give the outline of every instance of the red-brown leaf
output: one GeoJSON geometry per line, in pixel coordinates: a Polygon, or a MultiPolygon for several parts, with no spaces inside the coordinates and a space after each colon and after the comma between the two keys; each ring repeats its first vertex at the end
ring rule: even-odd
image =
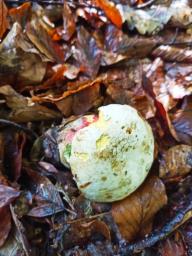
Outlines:
{"type": "Polygon", "coordinates": [[[138,236],[142,236],[150,232],[152,227],[152,222],[155,215],[167,202],[167,198],[164,185],[160,179],[156,177],[149,177],[146,181],[141,187],[132,194],[123,200],[113,203],[112,208],[112,215],[116,224],[117,224],[122,235],[126,240],[131,241],[138,236]]]}
{"type": "Polygon", "coordinates": [[[0,0],[0,39],[1,39],[8,28],[9,24],[7,17],[8,13],[8,11],[6,6],[3,0],[0,0]]]}

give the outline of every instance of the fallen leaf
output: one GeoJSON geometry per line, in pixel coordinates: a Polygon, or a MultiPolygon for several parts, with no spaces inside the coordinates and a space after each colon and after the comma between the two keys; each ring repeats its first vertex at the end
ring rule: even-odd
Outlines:
{"type": "Polygon", "coordinates": [[[8,10],[3,0],[0,0],[0,39],[1,39],[8,28],[9,27],[8,16],[8,10]]]}
{"type": "Polygon", "coordinates": [[[77,38],[76,47],[73,48],[73,55],[74,57],[83,68],[85,73],[92,78],[94,78],[97,74],[99,70],[101,59],[101,51],[98,46],[96,41],[92,35],[82,26],[80,26],[77,30],[77,38]]]}
{"type": "Polygon", "coordinates": [[[170,19],[172,15],[172,14],[166,7],[162,6],[157,6],[152,9],[142,10],[136,10],[132,8],[131,8],[127,5],[122,5],[119,7],[123,22],[127,22],[129,29],[132,30],[136,28],[139,33],[143,35],[148,34],[155,34],[161,30],[162,30],[165,24],[167,24],[170,19]]]}
{"type": "Polygon", "coordinates": [[[112,214],[113,218],[117,225],[123,237],[130,242],[140,235],[141,236],[145,235],[151,231],[152,223],[153,219],[155,215],[167,202],[167,198],[164,185],[160,179],[156,177],[149,177],[145,182],[139,189],[126,198],[118,202],[112,203],[112,214]]]}
{"type": "Polygon", "coordinates": [[[101,220],[83,221],[76,219],[73,223],[69,224],[68,228],[65,232],[64,236],[63,245],[66,249],[77,245],[83,245],[85,242],[90,241],[92,236],[94,237],[96,234],[100,234],[107,240],[111,240],[110,230],[109,229],[105,222],[101,221],[101,220]]]}
{"type": "Polygon", "coordinates": [[[160,57],[164,60],[169,61],[173,61],[187,63],[192,63],[192,50],[187,49],[185,48],[183,49],[172,46],[165,45],[161,45],[152,52],[152,55],[155,57],[160,57]]]}
{"type": "Polygon", "coordinates": [[[22,245],[19,240],[18,235],[19,237],[18,230],[17,232],[16,228],[13,228],[4,244],[3,245],[0,249],[0,255],[3,256],[26,256],[25,252],[22,247],[22,245]]]}
{"type": "Polygon", "coordinates": [[[123,27],[122,26],[122,19],[119,11],[111,1],[107,0],[93,0],[94,3],[104,11],[108,19],[115,25],[119,28],[123,27]]]}
{"type": "Polygon", "coordinates": [[[66,1],[64,1],[63,12],[63,25],[62,38],[66,41],[67,41],[71,38],[75,31],[76,27],[75,21],[73,15],[73,14],[69,6],[66,1]]]}
{"type": "Polygon", "coordinates": [[[32,99],[35,102],[49,102],[53,103],[58,102],[68,97],[86,89],[90,87],[95,86],[99,83],[101,83],[105,78],[105,76],[98,76],[96,79],[92,80],[88,80],[84,82],[79,82],[79,81],[76,83],[68,83],[68,90],[64,91],[60,96],[56,95],[57,96],[53,96],[53,94],[41,94],[33,96],[32,99]],[[71,86],[69,85],[73,85],[73,87],[71,86]]]}
{"type": "Polygon", "coordinates": [[[3,185],[0,185],[0,208],[1,208],[8,205],[12,202],[18,197],[19,197],[20,193],[19,191],[11,187],[3,185]]]}
{"type": "MultiPolygon", "coordinates": [[[[5,206],[7,207],[1,207],[0,210],[0,219],[1,217],[0,226],[0,247],[2,247],[4,244],[8,236],[11,229],[11,216],[10,212],[9,207],[5,206]]],[[[1,253],[1,248],[0,250],[1,253]]]]}
{"type": "Polygon", "coordinates": [[[192,169],[192,146],[186,145],[179,145],[172,147],[167,151],[163,153],[163,157],[160,161],[160,167],[159,171],[160,173],[160,177],[165,179],[174,178],[179,176],[183,176],[189,173],[192,169]]]}
{"type": "Polygon", "coordinates": [[[12,218],[16,227],[18,234],[17,232],[18,236],[18,239],[21,244],[26,256],[31,256],[32,254],[31,246],[30,245],[26,235],[26,231],[22,223],[18,218],[14,211],[14,209],[12,205],[11,204],[10,209],[12,218]]]}
{"type": "Polygon", "coordinates": [[[58,43],[53,41],[46,30],[44,28],[38,20],[38,18],[33,18],[30,23],[27,24],[26,29],[26,33],[31,42],[35,45],[37,49],[49,59],[49,61],[54,62],[63,63],[64,59],[64,53],[62,50],[62,49],[58,43]]]}
{"type": "Polygon", "coordinates": [[[174,126],[177,133],[177,135],[182,142],[186,144],[192,145],[192,96],[187,96],[185,97],[184,98],[183,103],[181,107],[175,114],[172,122],[174,126]]]}
{"type": "Polygon", "coordinates": [[[102,60],[102,64],[103,66],[105,62],[108,65],[116,63],[121,60],[124,59],[140,58],[144,57],[150,53],[157,43],[157,40],[154,38],[145,38],[137,35],[135,36],[129,36],[122,31],[111,24],[110,24],[108,25],[107,25],[105,30],[104,47],[105,52],[103,52],[102,60]]]}
{"type": "Polygon", "coordinates": [[[16,22],[20,23],[20,25],[24,28],[26,24],[26,22],[29,17],[31,9],[31,2],[26,2],[21,5],[17,7],[12,7],[14,8],[9,9],[9,15],[11,19],[11,20],[13,23],[16,22]]]}
{"type": "Polygon", "coordinates": [[[168,238],[164,241],[160,243],[159,248],[159,250],[158,250],[161,256],[174,256],[172,255],[179,256],[188,256],[188,255],[185,243],[184,242],[181,235],[177,232],[175,235],[175,237],[169,238],[168,238]]]}
{"type": "Polygon", "coordinates": [[[10,83],[16,85],[20,83],[27,85],[28,84],[35,84],[41,82],[45,74],[46,70],[46,63],[42,62],[40,57],[36,54],[23,51],[20,47],[18,42],[19,42],[18,38],[22,35],[22,29],[20,25],[16,21],[13,25],[11,29],[5,38],[0,45],[0,75],[1,85],[10,83]]]}
{"type": "Polygon", "coordinates": [[[26,140],[26,138],[25,134],[21,133],[12,133],[9,129],[7,133],[5,131],[4,135],[5,139],[4,138],[5,148],[4,150],[5,152],[4,160],[5,168],[6,175],[8,175],[9,179],[13,181],[17,181],[20,177],[21,173],[22,162],[23,152],[23,148],[25,144],[26,140]]]}
{"type": "Polygon", "coordinates": [[[53,215],[58,212],[60,212],[64,210],[64,206],[59,193],[56,189],[55,187],[48,178],[44,176],[39,173],[28,168],[24,168],[27,174],[30,179],[30,185],[33,196],[35,196],[35,202],[36,206],[32,206],[34,207],[28,212],[28,216],[31,216],[39,218],[48,216],[53,215]]]}
{"type": "Polygon", "coordinates": [[[26,97],[23,96],[15,91],[11,86],[7,85],[5,86],[1,86],[0,89],[0,94],[4,95],[6,102],[7,105],[11,110],[7,116],[7,119],[18,122],[22,122],[37,121],[55,119],[61,117],[61,115],[57,112],[44,106],[42,106],[37,103],[33,103],[30,98],[26,97]]]}

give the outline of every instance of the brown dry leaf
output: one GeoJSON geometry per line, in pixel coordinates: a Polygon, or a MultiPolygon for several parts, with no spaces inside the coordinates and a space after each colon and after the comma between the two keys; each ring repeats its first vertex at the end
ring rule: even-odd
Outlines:
{"type": "Polygon", "coordinates": [[[121,28],[123,22],[119,11],[114,5],[113,3],[108,0],[94,0],[93,2],[104,11],[109,20],[115,25],[119,28],[121,28]]]}
{"type": "Polygon", "coordinates": [[[113,203],[112,208],[112,215],[114,220],[118,226],[120,231],[122,235],[126,240],[131,241],[138,236],[143,236],[151,231],[152,223],[153,219],[155,215],[167,202],[167,197],[164,184],[162,182],[158,177],[149,177],[141,187],[132,194],[123,200],[113,203]]]}
{"type": "Polygon", "coordinates": [[[183,176],[190,172],[192,168],[192,146],[186,145],[179,145],[172,147],[167,151],[163,154],[163,158],[160,161],[160,177],[165,179],[170,178],[178,177],[179,176],[183,176]]]}
{"type": "Polygon", "coordinates": [[[8,28],[9,27],[9,23],[7,18],[8,12],[7,8],[3,0],[0,0],[0,39],[1,39],[8,28]]]}
{"type": "Polygon", "coordinates": [[[44,120],[57,119],[61,117],[61,115],[57,112],[44,106],[32,102],[30,98],[26,97],[23,96],[15,91],[11,86],[7,85],[0,87],[0,94],[2,94],[5,98],[7,106],[12,110],[9,113],[6,118],[16,122],[20,122],[39,121],[44,120]]]}
{"type": "Polygon", "coordinates": [[[0,208],[0,220],[1,218],[0,225],[0,248],[4,244],[8,236],[11,229],[11,216],[10,212],[9,207],[4,207],[0,208]]]}

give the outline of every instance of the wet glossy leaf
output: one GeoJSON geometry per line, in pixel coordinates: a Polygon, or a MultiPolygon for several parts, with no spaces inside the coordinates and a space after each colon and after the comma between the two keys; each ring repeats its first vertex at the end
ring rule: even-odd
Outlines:
{"type": "MultiPolygon", "coordinates": [[[[0,219],[1,217],[0,226],[0,247],[2,247],[6,240],[8,236],[11,229],[11,216],[10,212],[9,207],[5,206],[7,207],[4,207],[0,208],[0,219]]],[[[1,254],[1,249],[0,252],[1,254]]]]}
{"type": "Polygon", "coordinates": [[[115,203],[113,203],[112,208],[112,215],[114,220],[118,226],[120,231],[122,235],[126,240],[131,241],[140,235],[141,236],[147,234],[151,231],[152,223],[153,219],[155,215],[167,202],[167,198],[164,185],[160,179],[156,177],[149,177],[141,187],[125,199],[115,203]]]}
{"type": "Polygon", "coordinates": [[[3,0],[0,0],[0,39],[1,39],[8,28],[9,24],[8,19],[7,15],[8,17],[8,11],[6,6],[3,0]]]}

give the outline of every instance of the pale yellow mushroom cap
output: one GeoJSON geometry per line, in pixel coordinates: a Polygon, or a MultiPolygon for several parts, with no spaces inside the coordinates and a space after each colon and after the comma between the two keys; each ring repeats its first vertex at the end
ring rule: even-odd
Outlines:
{"type": "Polygon", "coordinates": [[[125,198],[139,187],[146,177],[149,171],[153,161],[154,147],[154,137],[150,126],[138,113],[136,109],[127,105],[112,104],[98,108],[98,118],[94,119],[95,115],[86,116],[87,120],[91,120],[86,127],[78,129],[74,134],[70,144],[65,140],[67,132],[73,126],[77,128],[82,122],[82,117],[71,123],[60,137],[59,148],[61,160],[64,164],[70,166],[73,175],[79,189],[84,195],[88,199],[99,202],[113,202],[125,198]],[[61,142],[63,139],[63,145],[61,142]]]}

